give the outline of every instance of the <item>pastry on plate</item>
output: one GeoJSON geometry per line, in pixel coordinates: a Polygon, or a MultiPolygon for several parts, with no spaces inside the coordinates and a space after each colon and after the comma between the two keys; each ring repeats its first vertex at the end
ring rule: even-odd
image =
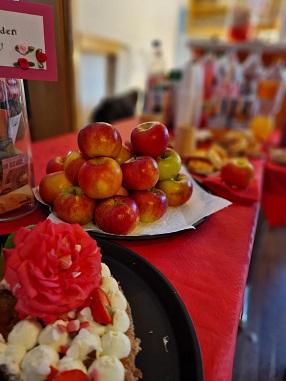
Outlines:
{"type": "Polygon", "coordinates": [[[0,381],[136,381],[142,377],[141,372],[135,365],[136,356],[140,349],[140,342],[135,335],[131,309],[119,284],[112,275],[107,265],[101,262],[101,253],[96,241],[83,231],[79,225],[55,224],[47,220],[31,228],[21,228],[12,239],[4,250],[5,270],[0,290],[0,381]]]}
{"type": "Polygon", "coordinates": [[[186,165],[188,169],[191,173],[194,173],[200,175],[208,175],[214,172],[215,171],[215,167],[208,155],[208,154],[207,150],[199,149],[197,151],[196,149],[188,159],[186,165]]]}
{"type": "Polygon", "coordinates": [[[261,156],[261,144],[256,138],[250,130],[236,129],[238,130],[229,130],[222,136],[218,142],[227,152],[230,156],[234,157],[241,156],[261,156]]]}
{"type": "Polygon", "coordinates": [[[286,149],[280,148],[273,148],[275,149],[271,149],[270,153],[272,161],[278,164],[282,165],[286,165],[286,149]]]}
{"type": "Polygon", "coordinates": [[[201,149],[195,150],[189,158],[187,162],[187,167],[190,172],[201,175],[209,175],[219,170],[225,163],[228,158],[227,151],[226,153],[225,149],[216,144],[212,144],[208,149],[201,149]]]}
{"type": "Polygon", "coordinates": [[[208,156],[213,165],[214,165],[215,169],[220,170],[229,158],[228,154],[227,154],[226,150],[217,144],[213,144],[208,151],[208,156]]]}

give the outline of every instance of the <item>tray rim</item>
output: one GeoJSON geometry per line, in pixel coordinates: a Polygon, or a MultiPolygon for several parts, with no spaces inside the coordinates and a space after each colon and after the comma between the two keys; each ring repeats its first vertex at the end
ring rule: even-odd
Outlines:
{"type": "MultiPolygon", "coordinates": [[[[173,301],[180,309],[184,318],[184,323],[186,326],[193,341],[194,346],[193,348],[195,355],[195,360],[197,375],[198,377],[196,381],[204,381],[204,371],[203,367],[202,354],[198,338],[195,327],[190,314],[187,309],[182,299],[174,287],[165,275],[151,263],[146,259],[137,253],[121,244],[122,243],[109,242],[111,241],[101,238],[95,238],[97,241],[99,246],[101,247],[101,243],[114,248],[118,248],[125,251],[126,255],[126,260],[119,259],[115,255],[111,257],[127,267],[132,271],[134,271],[133,267],[128,266],[128,257],[133,260],[138,261],[142,267],[148,270],[146,271],[152,272],[155,277],[161,283],[161,287],[165,287],[168,291],[168,295],[172,297],[173,301]]],[[[169,316],[169,312],[165,302],[162,302],[163,299],[160,298],[161,303],[169,316]]],[[[150,280],[148,277],[148,284],[152,290],[156,293],[156,291],[150,285],[150,280]]],[[[137,275],[141,278],[140,274],[137,275]]],[[[103,256],[105,255],[103,252],[103,256]]]]}

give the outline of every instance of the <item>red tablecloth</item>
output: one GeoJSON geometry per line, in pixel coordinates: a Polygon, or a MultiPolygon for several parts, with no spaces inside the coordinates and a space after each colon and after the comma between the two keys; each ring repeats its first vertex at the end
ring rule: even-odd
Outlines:
{"type": "Polygon", "coordinates": [[[277,164],[269,160],[265,166],[264,181],[264,188],[262,201],[263,209],[266,218],[269,225],[274,227],[277,226],[286,226],[286,167],[277,164]]]}
{"type": "Polygon", "coordinates": [[[252,163],[254,167],[254,177],[251,182],[249,186],[245,189],[240,189],[232,187],[228,185],[222,180],[220,172],[207,176],[193,174],[193,177],[210,191],[216,195],[225,198],[234,203],[245,204],[245,205],[260,201],[262,193],[261,180],[261,167],[263,159],[251,159],[252,163]]]}
{"type": "MultiPolygon", "coordinates": [[[[233,205],[211,216],[194,231],[183,232],[169,238],[133,242],[121,241],[120,244],[128,247],[146,258],[160,270],[167,277],[177,290],[190,313],[196,329],[201,347],[206,381],[230,381],[231,377],[237,330],[253,242],[259,205],[256,203],[249,206],[233,205]]],[[[33,150],[35,171],[37,182],[43,174],[46,162],[49,158],[59,154],[64,154],[70,149],[76,147],[75,135],[72,134],[34,143],[33,150]]],[[[129,136],[130,130],[135,125],[135,121],[120,123],[119,128],[125,140],[129,136]]],[[[1,224],[0,233],[14,230],[17,226],[26,224],[24,219],[20,222],[1,224]]],[[[260,182],[262,178],[263,167],[262,162],[258,169],[260,182]]],[[[36,217],[42,219],[43,214],[36,217]]]]}

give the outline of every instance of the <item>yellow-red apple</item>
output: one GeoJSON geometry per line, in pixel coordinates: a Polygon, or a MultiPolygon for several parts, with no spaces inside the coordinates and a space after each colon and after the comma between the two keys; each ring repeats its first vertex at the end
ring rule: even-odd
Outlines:
{"type": "Polygon", "coordinates": [[[131,196],[135,201],[139,209],[140,215],[140,221],[146,223],[154,222],[163,216],[167,210],[168,206],[168,203],[166,195],[163,191],[159,189],[154,188],[150,190],[136,191],[132,192],[131,196]]]}
{"type": "Polygon", "coordinates": [[[136,226],[139,221],[139,211],[138,207],[133,199],[129,197],[119,196],[115,196],[102,201],[95,207],[95,222],[100,229],[104,231],[109,233],[123,235],[127,234],[133,230],[136,226]]]}
{"type": "Polygon", "coordinates": [[[115,158],[115,159],[120,165],[124,162],[130,159],[132,156],[130,149],[123,145],[119,153],[115,158]]]}
{"type": "Polygon", "coordinates": [[[221,168],[221,177],[224,182],[230,186],[234,186],[241,189],[244,189],[248,187],[251,181],[254,176],[254,167],[248,159],[244,158],[233,158],[221,168]]]}
{"type": "Polygon", "coordinates": [[[169,133],[167,127],[163,124],[159,122],[147,122],[139,125],[131,131],[131,141],[134,152],[139,155],[143,155],[147,156],[156,157],[162,154],[166,149],[168,145],[169,141],[169,133]]]}
{"type": "Polygon", "coordinates": [[[122,164],[121,167],[123,175],[123,186],[131,190],[145,190],[154,187],[157,182],[159,178],[159,170],[157,162],[153,158],[149,156],[139,156],[141,157],[132,158],[122,164]]]}
{"type": "Polygon", "coordinates": [[[82,189],[89,197],[97,199],[101,199],[110,197],[116,194],[122,184],[122,172],[119,164],[113,159],[109,157],[98,157],[87,161],[82,165],[79,171],[78,178],[79,184],[82,189]]]}
{"type": "Polygon", "coordinates": [[[67,155],[65,160],[64,163],[64,170],[67,177],[74,185],[78,185],[78,174],[81,167],[85,162],[86,161],[82,156],[82,154],[78,151],[70,151],[67,155]]]}
{"type": "Polygon", "coordinates": [[[186,175],[182,174],[177,174],[174,178],[166,180],[159,181],[156,186],[158,188],[162,190],[166,194],[168,201],[168,205],[177,207],[183,204],[189,200],[192,194],[193,190],[193,186],[191,178],[186,175]]]}
{"type": "Polygon", "coordinates": [[[115,195],[118,196],[128,196],[129,194],[129,193],[126,188],[125,188],[122,186],[121,185],[118,191],[117,191],[115,195]]]}
{"type": "Polygon", "coordinates": [[[48,161],[46,167],[46,174],[52,173],[55,172],[62,171],[64,170],[64,166],[65,156],[56,156],[48,161]]]}
{"type": "Polygon", "coordinates": [[[57,216],[64,221],[70,223],[77,223],[81,225],[84,225],[92,221],[94,212],[95,204],[95,200],[90,198],[84,194],[80,187],[76,186],[72,186],[58,194],[54,201],[53,209],[57,216]]]}
{"type": "Polygon", "coordinates": [[[50,205],[53,205],[53,203],[57,195],[61,192],[67,189],[72,186],[72,184],[68,179],[65,174],[64,171],[57,171],[59,172],[55,172],[45,175],[41,180],[39,186],[39,193],[43,201],[50,205]]]}
{"type": "Polygon", "coordinates": [[[115,158],[119,153],[121,149],[122,145],[122,140],[119,131],[110,124],[106,123],[99,122],[95,123],[92,123],[84,127],[79,131],[78,136],[78,144],[79,148],[83,155],[87,158],[92,158],[100,156],[110,157],[115,158]]]}

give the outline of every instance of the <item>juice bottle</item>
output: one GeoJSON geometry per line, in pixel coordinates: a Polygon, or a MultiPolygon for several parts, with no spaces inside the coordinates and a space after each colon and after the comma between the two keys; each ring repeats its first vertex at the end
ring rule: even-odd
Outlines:
{"type": "Polygon", "coordinates": [[[281,107],[285,92],[285,85],[283,80],[282,71],[284,67],[279,63],[278,63],[267,69],[264,75],[258,80],[256,94],[257,98],[256,105],[256,109],[254,115],[250,121],[250,128],[256,137],[260,140],[265,141],[269,138],[273,128],[275,127],[275,118],[281,107]]]}
{"type": "Polygon", "coordinates": [[[272,115],[263,114],[259,114],[255,116],[250,120],[250,124],[249,126],[254,135],[258,140],[265,141],[269,138],[272,131],[274,127],[274,119],[272,115]]]}

